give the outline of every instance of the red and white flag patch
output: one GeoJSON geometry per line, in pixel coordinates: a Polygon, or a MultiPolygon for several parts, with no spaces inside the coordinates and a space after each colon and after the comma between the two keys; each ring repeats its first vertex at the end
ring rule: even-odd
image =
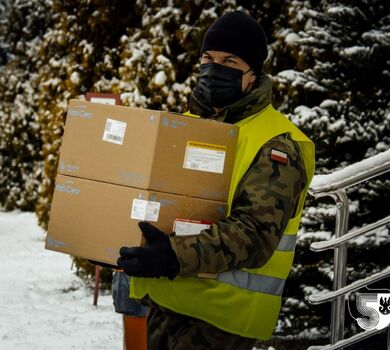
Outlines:
{"type": "Polygon", "coordinates": [[[279,150],[275,149],[271,149],[271,153],[270,158],[272,161],[275,161],[285,165],[288,161],[288,154],[279,150]]]}

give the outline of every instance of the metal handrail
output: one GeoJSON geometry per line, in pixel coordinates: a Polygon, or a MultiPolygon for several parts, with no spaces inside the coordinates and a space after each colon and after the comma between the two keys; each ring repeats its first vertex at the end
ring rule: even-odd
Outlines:
{"type": "MultiPolygon", "coordinates": [[[[310,296],[309,301],[315,304],[321,303],[332,300],[330,345],[323,346],[311,347],[307,350],[321,349],[322,350],[341,349],[346,346],[354,343],[363,336],[350,337],[349,339],[343,340],[344,327],[345,301],[345,295],[347,294],[363,283],[363,286],[386,277],[390,274],[390,269],[386,269],[369,277],[355,282],[348,286],[346,284],[347,242],[352,239],[369,232],[388,223],[388,218],[385,218],[376,223],[371,224],[358,230],[347,233],[348,229],[349,205],[346,189],[380,175],[386,172],[390,171],[390,150],[388,150],[356,164],[351,165],[328,175],[318,175],[314,177],[309,189],[309,193],[316,197],[330,196],[335,200],[336,206],[336,224],[334,238],[326,242],[318,242],[311,244],[311,250],[320,251],[331,248],[334,249],[334,269],[333,292],[323,293],[310,296]]],[[[389,326],[388,341],[388,350],[390,350],[390,328],[389,326]]],[[[365,332],[364,337],[369,333],[365,332]]]]}
{"type": "Polygon", "coordinates": [[[331,301],[339,296],[348,294],[370,284],[374,283],[383,279],[390,276],[390,267],[385,269],[366,278],[361,279],[354,282],[346,286],[335,291],[325,292],[310,295],[308,299],[311,304],[315,305],[331,301]]]}
{"type": "Polygon", "coordinates": [[[375,330],[364,331],[354,335],[347,339],[341,340],[337,342],[334,344],[330,344],[323,346],[311,346],[306,350],[336,350],[344,348],[344,347],[359,343],[361,341],[368,338],[386,331],[386,328],[379,330],[373,329],[375,330]]]}
{"type": "Polygon", "coordinates": [[[335,239],[331,239],[326,241],[314,242],[310,245],[310,250],[317,252],[337,247],[347,242],[365,234],[370,233],[381,227],[383,227],[389,223],[390,223],[390,215],[376,222],[355,230],[351,231],[339,238],[335,239]]]}
{"type": "Polygon", "coordinates": [[[360,183],[382,174],[390,170],[390,150],[378,154],[362,161],[357,166],[354,164],[348,166],[331,174],[325,175],[317,175],[314,177],[308,192],[317,197],[323,193],[331,193],[354,186],[360,183]]]}

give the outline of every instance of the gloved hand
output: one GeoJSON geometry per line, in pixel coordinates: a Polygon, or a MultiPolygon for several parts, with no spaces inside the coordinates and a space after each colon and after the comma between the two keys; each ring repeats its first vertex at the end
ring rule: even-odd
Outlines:
{"type": "Polygon", "coordinates": [[[177,257],[171,246],[168,235],[167,235],[151,224],[147,222],[139,222],[139,226],[147,242],[146,247],[121,247],[120,252],[121,257],[117,261],[118,266],[124,269],[125,273],[131,276],[140,277],[153,277],[158,278],[162,276],[167,277],[171,280],[176,277],[180,269],[177,257]]]}

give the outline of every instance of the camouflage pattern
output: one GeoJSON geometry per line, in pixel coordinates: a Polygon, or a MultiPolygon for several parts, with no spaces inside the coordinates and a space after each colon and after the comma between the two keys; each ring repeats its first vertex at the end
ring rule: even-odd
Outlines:
{"type": "Polygon", "coordinates": [[[147,320],[147,346],[148,350],[220,350],[251,350],[255,344],[255,339],[245,338],[222,331],[205,322],[193,318],[178,314],[154,304],[151,308],[147,320]]]}
{"type": "MultiPolygon", "coordinates": [[[[307,181],[303,160],[298,146],[287,133],[276,137],[264,144],[253,161],[249,169],[242,179],[236,191],[230,216],[213,224],[210,229],[202,231],[201,234],[181,237],[175,236],[170,237],[172,247],[177,255],[180,263],[180,276],[195,276],[199,273],[217,273],[240,268],[258,268],[266,263],[277,247],[289,219],[293,217],[301,192],[304,188],[307,181]],[[288,163],[284,164],[271,160],[271,152],[272,148],[288,154],[288,163]]],[[[234,105],[221,112],[225,117],[230,115],[230,110],[251,110],[252,113],[257,112],[252,105],[248,107],[249,100],[256,100],[258,109],[269,104],[269,94],[265,92],[270,88],[268,78],[264,76],[261,85],[234,105]]],[[[199,112],[202,107],[192,98],[192,103],[196,106],[191,112],[199,112]]],[[[236,122],[243,118],[243,113],[229,122],[236,122]]]]}
{"type": "Polygon", "coordinates": [[[242,179],[237,189],[230,216],[213,224],[211,228],[203,231],[198,235],[179,237],[175,236],[170,237],[172,246],[179,259],[181,276],[194,276],[200,272],[217,273],[239,268],[256,268],[265,264],[276,249],[289,219],[294,216],[295,209],[298,203],[299,196],[306,183],[306,175],[298,146],[285,134],[272,139],[261,148],[248,172],[242,179]],[[288,154],[288,163],[284,165],[270,159],[272,148],[288,154]]]}

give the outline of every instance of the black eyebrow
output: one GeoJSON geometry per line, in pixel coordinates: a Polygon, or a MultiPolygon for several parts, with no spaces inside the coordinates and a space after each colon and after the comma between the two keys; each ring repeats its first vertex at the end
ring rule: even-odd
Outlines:
{"type": "MultiPolygon", "coordinates": [[[[232,58],[236,59],[240,58],[238,56],[233,54],[229,54],[229,55],[223,57],[223,59],[224,59],[227,60],[225,59],[232,58]]],[[[204,51],[202,54],[202,55],[205,54],[211,57],[212,58],[214,58],[212,54],[209,53],[209,51],[204,51]]]]}
{"type": "Polygon", "coordinates": [[[225,59],[228,58],[238,58],[238,56],[231,54],[233,55],[229,55],[224,57],[225,59]]]}

